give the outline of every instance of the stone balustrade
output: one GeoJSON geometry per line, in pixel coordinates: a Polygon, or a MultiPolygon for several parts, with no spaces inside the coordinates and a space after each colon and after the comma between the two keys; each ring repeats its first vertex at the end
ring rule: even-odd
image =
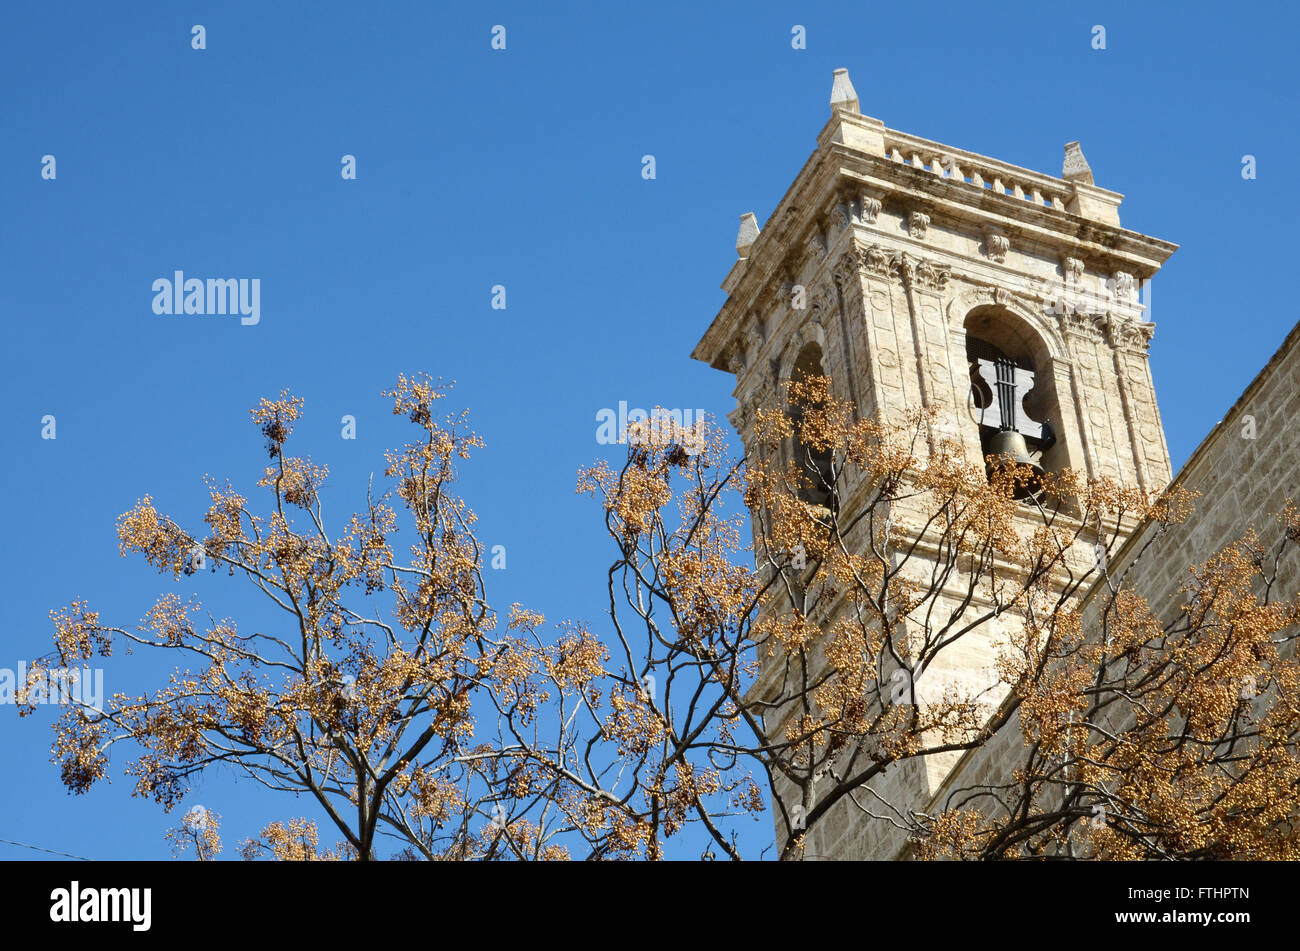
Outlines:
{"type": "Polygon", "coordinates": [[[927,170],[938,176],[1058,210],[1066,210],[1074,191],[1071,183],[982,156],[892,130],[886,130],[884,137],[886,155],[896,162],[927,170]]]}

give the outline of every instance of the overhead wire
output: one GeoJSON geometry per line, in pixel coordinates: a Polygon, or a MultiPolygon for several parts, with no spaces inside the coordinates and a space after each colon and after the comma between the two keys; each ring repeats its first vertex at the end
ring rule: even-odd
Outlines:
{"type": "Polygon", "coordinates": [[[57,855],[82,861],[93,861],[92,859],[57,850],[49,849],[11,840],[0,838],[0,843],[8,844],[50,854],[57,855]]]}

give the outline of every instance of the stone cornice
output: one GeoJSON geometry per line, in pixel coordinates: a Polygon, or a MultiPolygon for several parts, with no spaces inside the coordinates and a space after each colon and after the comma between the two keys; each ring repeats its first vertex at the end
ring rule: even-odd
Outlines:
{"type": "MultiPolygon", "coordinates": [[[[930,227],[949,227],[987,236],[990,228],[1018,243],[1054,247],[1059,257],[1087,260],[1113,273],[1150,277],[1176,249],[1177,245],[1063,210],[1004,194],[865,151],[859,145],[832,140],[824,141],[801,169],[745,258],[736,263],[723,285],[730,295],[691,355],[722,369],[728,352],[754,302],[790,265],[791,258],[800,262],[810,242],[818,252],[820,242],[839,243],[826,232],[833,215],[855,214],[866,228],[881,210],[872,203],[907,214],[923,206],[931,219],[930,227]],[[872,199],[864,207],[863,196],[872,199]]],[[[989,159],[980,159],[984,164],[1004,167],[1030,185],[1040,178],[1060,186],[1081,187],[989,159]]],[[[846,121],[846,116],[836,115],[827,126],[846,121]]],[[[960,159],[972,154],[950,149],[960,159]]]]}

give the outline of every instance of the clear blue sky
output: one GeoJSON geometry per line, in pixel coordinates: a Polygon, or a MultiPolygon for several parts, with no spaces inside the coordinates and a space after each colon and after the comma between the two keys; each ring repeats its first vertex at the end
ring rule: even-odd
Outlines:
{"type": "MultiPolygon", "coordinates": [[[[488,445],[462,473],[486,543],[507,545],[508,570],[487,576],[495,603],[523,602],[551,618],[586,618],[600,630],[604,569],[612,558],[596,503],[574,494],[575,471],[609,451],[595,442],[596,412],[619,403],[728,411],[733,380],[687,356],[720,305],[741,212],[767,217],[812,149],[827,115],[832,69],[849,67],[865,112],[906,131],[1059,175],[1063,142],[1080,139],[1100,185],[1125,193],[1124,225],[1182,245],[1156,281],[1152,365],[1171,454],[1177,467],[1255,375],[1300,315],[1288,292],[1295,266],[1291,216],[1297,202],[1294,39],[1300,19],[1293,4],[698,3],[625,4],[6,2],[0,15],[0,302],[7,358],[1,375],[5,543],[0,549],[0,668],[49,650],[49,610],[83,596],[110,621],[132,625],[171,581],[117,552],[114,519],[148,491],[162,509],[194,524],[205,509],[205,472],[251,489],[266,459],[247,410],[287,386],[308,402],[297,448],[331,467],[335,524],[356,504],[384,449],[404,434],[379,395],[404,370],[449,378],[488,445]],[[151,283],[179,268],[191,276],[261,278],[261,323],[154,316],[151,283]],[[492,284],[507,286],[507,310],[489,308],[492,284]],[[340,440],[341,415],[356,416],[358,439],[340,440]],[[507,50],[490,50],[492,25],[507,27],[507,50]],[[342,155],[356,155],[358,179],[340,179],[342,155]],[[191,25],[205,25],[207,50],[191,50],[191,25]],[[1090,48],[1092,25],[1107,27],[1107,50],[1090,48]],[[640,177],[643,154],[657,156],[657,180],[640,177]],[[1245,153],[1258,158],[1258,180],[1240,177],[1245,153]],[[792,25],[807,27],[807,50],[791,49],[792,25]],[[41,180],[42,155],[56,156],[57,179],[41,180]],[[57,439],[40,438],[44,415],[57,417],[57,439]]],[[[131,795],[118,758],[111,783],[74,799],[48,760],[50,709],[26,721],[0,710],[0,836],[97,858],[163,857],[170,816],[131,795]]],[[[228,854],[266,821],[310,811],[215,774],[189,799],[225,814],[228,854]]],[[[241,616],[247,592],[215,575],[183,580],[216,615],[241,616]]],[[[140,685],[117,661],[107,668],[109,691],[140,685]]],[[[0,858],[39,857],[0,843],[0,858]]]]}

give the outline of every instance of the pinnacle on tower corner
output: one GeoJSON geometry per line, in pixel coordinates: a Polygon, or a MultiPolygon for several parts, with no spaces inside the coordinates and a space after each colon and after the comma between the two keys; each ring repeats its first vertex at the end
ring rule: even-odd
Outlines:
{"type": "Polygon", "coordinates": [[[855,114],[860,112],[859,99],[846,68],[836,68],[833,74],[833,82],[830,101],[832,112],[842,109],[855,114]]]}
{"type": "Polygon", "coordinates": [[[1062,178],[1067,181],[1078,182],[1089,185],[1095,184],[1092,172],[1078,141],[1064,144],[1064,158],[1062,172],[1062,178]]]}
{"type": "Polygon", "coordinates": [[[740,215],[740,223],[736,241],[736,248],[739,258],[746,258],[760,234],[760,229],[755,215],[752,211],[740,215]]]}

